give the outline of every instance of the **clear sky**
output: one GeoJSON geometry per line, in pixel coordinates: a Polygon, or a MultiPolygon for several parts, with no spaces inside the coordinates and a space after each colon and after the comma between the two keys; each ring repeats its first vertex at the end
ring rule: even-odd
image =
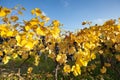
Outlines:
{"type": "Polygon", "coordinates": [[[83,28],[83,26],[81,24],[82,22],[87,20],[88,21],[92,21],[94,23],[101,23],[106,20],[111,19],[118,19],[120,16],[120,0],[0,0],[0,5],[3,6],[11,8],[18,4],[19,4],[25,7],[27,10],[24,14],[24,16],[20,18],[23,19],[30,19],[32,17],[30,13],[30,10],[34,8],[39,8],[52,20],[57,19],[55,20],[59,20],[62,24],[64,24],[63,28],[67,30],[69,30],[74,31],[74,30],[83,28]]]}

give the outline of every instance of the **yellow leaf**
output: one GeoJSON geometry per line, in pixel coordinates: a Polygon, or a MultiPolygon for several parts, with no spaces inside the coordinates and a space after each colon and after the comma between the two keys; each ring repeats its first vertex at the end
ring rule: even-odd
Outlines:
{"type": "Polygon", "coordinates": [[[96,65],[94,63],[92,66],[91,64],[91,68],[93,71],[96,67],[96,65]]]}
{"type": "Polygon", "coordinates": [[[87,66],[88,62],[81,59],[80,58],[80,62],[77,64],[80,64],[82,66],[87,66]]]}
{"type": "Polygon", "coordinates": [[[42,13],[40,9],[38,8],[34,8],[36,9],[31,10],[31,14],[35,14],[37,16],[41,16],[42,13]]]}
{"type": "Polygon", "coordinates": [[[109,63],[105,63],[103,64],[107,67],[110,67],[112,65],[109,63]]]}
{"type": "Polygon", "coordinates": [[[39,8],[35,8],[36,16],[40,16],[42,13],[40,9],[39,8]]]}
{"type": "Polygon", "coordinates": [[[5,56],[2,60],[3,63],[6,64],[9,62],[10,58],[9,56],[5,56]]]}
{"type": "Polygon", "coordinates": [[[11,16],[11,20],[14,22],[16,22],[19,18],[16,16],[11,16]]]}
{"type": "Polygon", "coordinates": [[[47,22],[51,19],[50,18],[46,16],[43,15],[39,17],[41,18],[41,19],[47,22]]]}
{"type": "Polygon", "coordinates": [[[91,58],[93,59],[97,58],[96,57],[95,53],[91,53],[91,58]]]}
{"type": "Polygon", "coordinates": [[[22,15],[23,14],[19,9],[18,14],[22,15]]]}
{"type": "Polygon", "coordinates": [[[3,7],[4,8],[0,8],[0,17],[4,17],[8,15],[9,13],[10,15],[11,10],[7,8],[3,7]]]}
{"type": "Polygon", "coordinates": [[[51,59],[55,59],[55,57],[56,57],[54,53],[52,53],[47,56],[51,58],[51,59]]]}
{"type": "Polygon", "coordinates": [[[35,64],[34,62],[35,66],[37,66],[39,65],[40,58],[39,55],[35,55],[35,64]]]}
{"type": "Polygon", "coordinates": [[[6,23],[10,20],[6,17],[5,17],[1,20],[4,21],[6,23]]]}
{"type": "Polygon", "coordinates": [[[11,13],[11,10],[5,7],[3,9],[6,14],[7,15],[11,13]]]}
{"type": "Polygon", "coordinates": [[[102,54],[103,54],[103,50],[99,50],[99,53],[102,54]]]}
{"type": "Polygon", "coordinates": [[[1,37],[5,37],[6,36],[6,32],[5,31],[1,31],[1,37]]]}
{"type": "Polygon", "coordinates": [[[77,64],[73,66],[72,67],[71,71],[73,72],[74,76],[79,76],[77,75],[81,74],[81,70],[79,65],[77,64]]]}
{"type": "Polygon", "coordinates": [[[6,14],[2,9],[0,12],[0,17],[2,17],[6,16],[6,14]]]}
{"type": "Polygon", "coordinates": [[[69,55],[74,53],[76,51],[75,48],[76,47],[70,47],[68,50],[69,55]]]}
{"type": "Polygon", "coordinates": [[[38,27],[36,30],[36,33],[39,35],[44,36],[45,34],[45,33],[42,29],[38,27]]]}
{"type": "Polygon", "coordinates": [[[20,41],[22,42],[20,43],[22,47],[23,46],[27,44],[27,40],[24,39],[20,41]]]}
{"type": "Polygon", "coordinates": [[[25,30],[28,31],[31,29],[30,26],[25,26],[25,30]]]}
{"type": "Polygon", "coordinates": [[[27,71],[28,74],[32,73],[33,69],[32,67],[29,67],[27,71]]]}
{"type": "Polygon", "coordinates": [[[51,23],[55,26],[60,26],[60,22],[57,20],[55,20],[51,23]]]}
{"type": "Polygon", "coordinates": [[[30,21],[31,26],[34,26],[39,24],[39,19],[37,18],[32,18],[30,21]]]}
{"type": "Polygon", "coordinates": [[[8,38],[9,37],[15,36],[13,34],[13,31],[8,31],[7,34],[8,38]]]}
{"type": "Polygon", "coordinates": [[[84,25],[88,23],[84,21],[83,23],[82,21],[82,25],[84,25]]]}
{"type": "Polygon", "coordinates": [[[54,26],[54,27],[51,31],[52,34],[54,38],[58,38],[60,34],[60,30],[59,27],[54,26]]]}
{"type": "Polygon", "coordinates": [[[0,52],[0,56],[3,56],[3,52],[1,50],[0,52]]]}
{"type": "Polygon", "coordinates": [[[106,67],[103,66],[101,70],[100,68],[100,72],[102,73],[106,73],[107,70],[106,67]]]}
{"type": "Polygon", "coordinates": [[[29,55],[27,54],[29,53],[22,53],[22,59],[27,59],[29,55]]]}
{"type": "Polygon", "coordinates": [[[31,10],[31,13],[32,15],[35,14],[35,10],[31,10]]]}
{"type": "Polygon", "coordinates": [[[17,53],[13,53],[12,56],[14,59],[18,57],[18,54],[17,53]]]}
{"type": "Polygon", "coordinates": [[[61,53],[57,55],[56,60],[58,62],[61,64],[63,64],[67,62],[67,58],[66,54],[61,54],[61,53]]]}
{"type": "Polygon", "coordinates": [[[65,73],[70,73],[71,70],[70,65],[65,64],[63,69],[65,73]]]}
{"type": "Polygon", "coordinates": [[[45,23],[43,22],[39,22],[39,25],[43,27],[45,23]]]}
{"type": "Polygon", "coordinates": [[[30,41],[26,43],[25,48],[27,48],[29,50],[33,48],[34,46],[33,42],[30,41]]]}
{"type": "Polygon", "coordinates": [[[90,43],[86,42],[85,44],[84,42],[84,48],[90,49],[91,47],[90,43]]]}
{"type": "Polygon", "coordinates": [[[16,37],[17,42],[20,43],[21,39],[21,37],[22,36],[18,35],[16,37]]]}
{"type": "Polygon", "coordinates": [[[118,30],[120,30],[120,25],[117,26],[118,30]]]}
{"type": "Polygon", "coordinates": [[[120,55],[115,55],[115,57],[119,62],[120,60],[120,55]]]}
{"type": "Polygon", "coordinates": [[[25,10],[27,10],[23,7],[20,9],[25,10]]]}
{"type": "Polygon", "coordinates": [[[3,31],[7,31],[8,30],[7,25],[3,24],[0,24],[0,30],[3,31]]]}

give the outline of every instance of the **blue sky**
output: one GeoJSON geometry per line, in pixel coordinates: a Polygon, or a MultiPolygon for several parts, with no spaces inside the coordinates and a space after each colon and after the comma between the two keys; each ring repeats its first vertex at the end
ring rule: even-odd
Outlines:
{"type": "Polygon", "coordinates": [[[109,19],[118,19],[120,16],[120,0],[0,0],[0,5],[3,6],[11,8],[18,4],[22,5],[23,6],[27,9],[25,13],[24,11],[24,16],[21,16],[21,20],[24,19],[29,19],[33,16],[30,14],[30,10],[35,8],[39,8],[52,20],[58,20],[63,24],[64,24],[63,28],[67,30],[75,31],[73,30],[84,28],[82,27],[85,27],[80,24],[84,21],[91,21],[95,24],[96,23],[100,24],[109,19]]]}

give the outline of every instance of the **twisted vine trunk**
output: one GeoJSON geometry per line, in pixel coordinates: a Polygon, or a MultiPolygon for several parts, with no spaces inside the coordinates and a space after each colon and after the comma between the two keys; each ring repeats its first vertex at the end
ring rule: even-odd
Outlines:
{"type": "MultiPolygon", "coordinates": [[[[55,59],[55,75],[54,73],[55,77],[55,80],[58,80],[58,72],[59,64],[55,59]]],[[[55,43],[55,51],[56,55],[59,54],[59,48],[58,43],[55,43]]]]}
{"type": "Polygon", "coordinates": [[[59,65],[57,64],[56,63],[55,70],[55,80],[58,80],[58,69],[59,65]]]}

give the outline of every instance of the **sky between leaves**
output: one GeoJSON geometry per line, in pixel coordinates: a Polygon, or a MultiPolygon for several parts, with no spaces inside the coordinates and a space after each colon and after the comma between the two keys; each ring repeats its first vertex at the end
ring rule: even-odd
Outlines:
{"type": "Polygon", "coordinates": [[[81,23],[84,21],[92,21],[94,25],[95,23],[100,24],[109,19],[116,19],[120,17],[120,0],[0,0],[0,6],[9,7],[7,8],[12,8],[18,4],[19,4],[27,9],[25,11],[23,16],[20,17],[20,20],[27,20],[31,19],[32,15],[30,13],[31,10],[35,8],[40,8],[44,13],[46,15],[49,17],[50,17],[51,21],[56,19],[60,21],[60,22],[65,25],[62,28],[64,29],[73,31],[79,29],[86,27],[81,25],[81,23]]]}

